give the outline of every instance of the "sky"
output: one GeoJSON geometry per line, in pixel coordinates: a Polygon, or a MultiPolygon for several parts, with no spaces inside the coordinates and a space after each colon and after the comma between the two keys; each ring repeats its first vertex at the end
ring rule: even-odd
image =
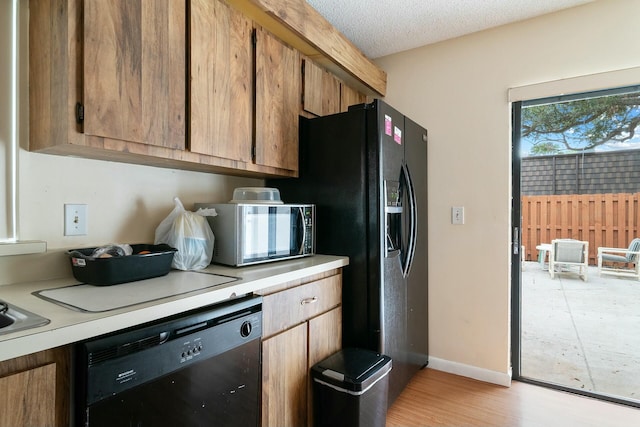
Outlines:
{"type": "MultiPolygon", "coordinates": [[[[623,142],[615,141],[611,141],[597,146],[593,149],[588,151],[603,152],[622,150],[640,149],[640,126],[638,126],[632,139],[623,142]]],[[[574,147],[586,146],[588,143],[584,138],[581,142],[581,135],[584,135],[591,128],[593,128],[593,124],[588,124],[581,127],[577,126],[569,130],[564,133],[566,139],[570,141],[570,145],[574,147]]],[[[555,114],[562,114],[573,111],[572,105],[580,104],[585,100],[574,100],[548,104],[555,108],[547,110],[552,117],[555,114]]],[[[524,157],[529,156],[535,141],[533,137],[523,137],[521,140],[520,154],[524,157]]],[[[640,106],[634,106],[626,111],[626,118],[619,116],[617,120],[621,121],[627,118],[637,118],[640,114],[640,106]]],[[[546,106],[542,104],[534,107],[540,109],[546,106]]],[[[523,107],[523,110],[529,107],[523,107]]]]}
{"type": "MultiPolygon", "coordinates": [[[[606,152],[618,150],[623,150],[640,149],[640,128],[638,128],[636,132],[636,136],[630,140],[623,142],[610,142],[596,147],[594,151],[597,152],[606,152]]],[[[521,148],[520,152],[523,157],[526,157],[530,155],[530,151],[533,145],[532,143],[532,139],[522,138],[521,141],[521,148]]]]}

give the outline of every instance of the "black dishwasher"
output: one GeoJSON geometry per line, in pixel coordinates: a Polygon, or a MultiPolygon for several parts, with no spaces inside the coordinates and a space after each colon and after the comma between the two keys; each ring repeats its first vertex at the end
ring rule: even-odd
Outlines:
{"type": "Polygon", "coordinates": [[[260,396],[261,368],[260,341],[262,330],[261,298],[252,296],[223,303],[104,336],[76,345],[76,425],[89,427],[116,426],[154,427],[159,426],[258,426],[260,419],[260,396]]]}

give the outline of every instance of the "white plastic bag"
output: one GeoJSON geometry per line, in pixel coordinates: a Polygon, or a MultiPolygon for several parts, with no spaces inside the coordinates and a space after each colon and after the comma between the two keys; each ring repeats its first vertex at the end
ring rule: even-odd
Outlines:
{"type": "Polygon", "coordinates": [[[174,200],[175,206],[171,213],[160,223],[155,232],[155,244],[165,243],[177,249],[172,262],[172,267],[181,270],[196,270],[206,268],[211,262],[214,245],[214,235],[205,217],[218,215],[214,208],[200,209],[196,212],[186,211],[179,198],[175,196],[174,200]]]}

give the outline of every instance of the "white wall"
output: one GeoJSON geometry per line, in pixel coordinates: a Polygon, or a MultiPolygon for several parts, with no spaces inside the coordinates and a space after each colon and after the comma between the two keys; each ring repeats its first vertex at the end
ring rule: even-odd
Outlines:
{"type": "MultiPolygon", "coordinates": [[[[27,85],[28,67],[28,20],[27,11],[28,1],[20,0],[21,11],[20,76],[19,138],[20,142],[18,182],[18,237],[22,240],[45,240],[49,249],[46,254],[0,257],[0,285],[27,281],[70,276],[71,272],[64,249],[87,247],[115,242],[132,243],[152,243],[156,226],[173,209],[173,198],[177,195],[188,209],[196,202],[225,202],[230,200],[235,187],[264,185],[262,180],[176,170],[34,153],[24,150],[28,145],[28,89],[27,85]],[[88,235],[64,237],[64,203],[88,204],[88,235]]],[[[0,93],[0,113],[11,109],[9,98],[0,93]]],[[[9,76],[0,72],[0,87],[4,87],[9,76]]],[[[0,46],[7,44],[6,35],[2,32],[0,46]]],[[[9,0],[0,0],[0,2],[10,4],[9,0]]]]}
{"type": "Polygon", "coordinates": [[[153,243],[155,228],[173,209],[173,197],[178,196],[188,210],[197,202],[225,202],[230,200],[234,187],[249,186],[263,186],[263,180],[232,177],[110,162],[40,154],[20,150],[19,169],[19,231],[21,240],[46,240],[48,248],[47,254],[39,255],[0,257],[0,284],[19,282],[66,276],[70,274],[69,260],[64,253],[64,249],[88,247],[114,242],[123,243],[153,243]],[[88,204],[88,236],[64,236],[64,203],[88,204]]]}
{"type": "Polygon", "coordinates": [[[510,372],[510,231],[511,157],[509,88],[590,74],[640,66],[640,30],[636,17],[640,16],[640,0],[600,0],[561,12],[382,58],[376,61],[388,74],[387,101],[429,129],[429,306],[430,354],[436,366],[507,385],[510,372]],[[465,206],[465,225],[450,224],[451,206],[465,206]]]}

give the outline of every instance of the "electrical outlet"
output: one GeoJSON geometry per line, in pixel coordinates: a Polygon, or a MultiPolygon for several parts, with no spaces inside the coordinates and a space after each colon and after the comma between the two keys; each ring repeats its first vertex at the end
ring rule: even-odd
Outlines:
{"type": "Polygon", "coordinates": [[[84,204],[64,204],[65,215],[64,236],[70,236],[87,235],[87,217],[88,205],[84,204]]]}
{"type": "Polygon", "coordinates": [[[464,207],[452,207],[451,216],[451,223],[455,225],[460,225],[464,224],[464,207]]]}

